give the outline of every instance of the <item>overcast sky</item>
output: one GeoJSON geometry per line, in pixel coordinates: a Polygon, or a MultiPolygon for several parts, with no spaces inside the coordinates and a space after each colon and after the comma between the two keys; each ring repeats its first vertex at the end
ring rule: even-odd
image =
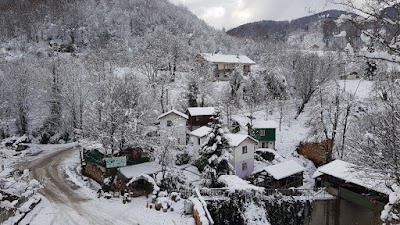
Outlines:
{"type": "Polygon", "coordinates": [[[177,5],[182,4],[199,17],[209,24],[220,30],[224,26],[227,30],[249,22],[253,22],[263,20],[290,20],[313,14],[310,12],[318,12],[334,8],[334,5],[326,5],[326,0],[169,0],[177,5]]]}

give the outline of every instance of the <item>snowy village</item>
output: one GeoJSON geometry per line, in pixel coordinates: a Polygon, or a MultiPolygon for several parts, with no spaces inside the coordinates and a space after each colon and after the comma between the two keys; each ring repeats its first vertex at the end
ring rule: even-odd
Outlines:
{"type": "Polygon", "coordinates": [[[9,225],[317,225],[379,225],[400,224],[400,3],[396,0],[332,0],[311,2],[303,0],[205,1],[185,0],[73,0],[69,1],[31,0],[0,0],[0,224],[9,225]]]}

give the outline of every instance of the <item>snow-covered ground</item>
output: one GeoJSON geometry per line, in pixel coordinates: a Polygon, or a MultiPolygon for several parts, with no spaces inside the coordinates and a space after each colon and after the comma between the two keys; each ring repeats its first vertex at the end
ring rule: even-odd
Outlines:
{"type": "Polygon", "coordinates": [[[67,197],[66,201],[58,201],[55,197],[44,201],[30,214],[31,218],[26,217],[25,223],[42,225],[47,224],[161,224],[194,224],[194,220],[191,215],[187,216],[183,215],[183,200],[173,204],[174,211],[163,212],[145,207],[151,202],[151,198],[142,197],[134,198],[129,203],[123,204],[121,197],[107,199],[97,197],[97,191],[99,187],[96,183],[83,177],[79,173],[79,156],[78,151],[74,151],[61,162],[59,168],[59,173],[63,174],[65,179],[69,181],[64,184],[72,186],[74,193],[67,197]]]}
{"type": "MultiPolygon", "coordinates": [[[[304,173],[303,188],[312,188],[314,184],[312,176],[316,169],[312,162],[299,155],[296,151],[296,147],[300,142],[305,140],[309,129],[305,127],[305,122],[307,119],[307,113],[302,113],[297,120],[294,119],[295,113],[295,108],[291,104],[285,113],[284,117],[282,120],[281,129],[277,128],[276,131],[276,153],[283,157],[282,161],[294,160],[304,167],[306,168],[304,173]]],[[[273,106],[267,116],[265,110],[256,111],[253,115],[254,120],[264,120],[266,119],[278,122],[280,116],[277,109],[276,110],[273,106]]],[[[247,113],[243,113],[232,116],[232,118],[241,124],[241,128],[240,133],[247,134],[247,131],[244,126],[250,120],[246,117],[247,113]]],[[[274,160],[273,162],[267,162],[255,161],[255,171],[278,162],[274,160]]]]}
{"type": "MultiPolygon", "coordinates": [[[[163,212],[145,207],[151,202],[151,198],[141,197],[135,198],[130,202],[123,205],[121,197],[106,199],[97,197],[98,184],[80,175],[79,154],[78,150],[64,151],[77,145],[77,143],[60,145],[47,145],[29,144],[30,148],[21,152],[0,147],[0,162],[3,166],[0,177],[8,176],[15,170],[22,170],[30,166],[36,169],[32,174],[45,186],[41,192],[42,200],[23,220],[21,224],[36,224],[40,225],[55,224],[188,224],[195,224],[192,215],[183,215],[183,200],[173,204],[174,211],[163,212]]],[[[308,119],[308,108],[295,120],[296,109],[293,102],[287,102],[281,126],[277,130],[275,147],[280,159],[269,162],[255,161],[255,170],[284,161],[294,160],[305,168],[303,184],[303,188],[312,188],[314,184],[312,176],[316,169],[312,162],[297,154],[296,147],[300,142],[306,140],[309,129],[304,125],[308,119]]],[[[360,98],[368,98],[371,94],[373,83],[368,81],[350,80],[338,82],[341,88],[351,93],[355,93],[360,98]]],[[[255,120],[270,120],[279,121],[280,116],[277,104],[271,103],[269,111],[261,110],[254,113],[255,120]]],[[[194,166],[185,165],[177,167],[184,174],[188,183],[199,185],[200,173],[194,166]]],[[[233,115],[233,119],[241,123],[241,129],[239,133],[246,134],[245,124],[249,121],[247,111],[233,115]]],[[[171,95],[180,95],[185,88],[177,83],[178,87],[172,88],[171,95]]],[[[218,90],[223,89],[225,82],[218,82],[214,84],[218,90]]]]}
{"type": "MultiPolygon", "coordinates": [[[[79,155],[79,151],[73,148],[76,143],[61,145],[31,145],[30,149],[16,155],[14,150],[3,148],[0,151],[3,156],[3,162],[8,161],[2,174],[9,173],[14,170],[28,167],[32,168],[31,175],[38,179],[42,184],[44,188],[39,191],[42,201],[22,220],[20,224],[35,224],[39,225],[56,224],[149,224],[159,225],[168,224],[174,225],[181,224],[194,224],[194,220],[192,216],[183,214],[183,199],[177,202],[173,202],[173,211],[169,210],[168,212],[158,211],[146,207],[151,202],[151,198],[142,197],[134,198],[129,203],[123,204],[121,197],[107,199],[97,197],[98,184],[80,175],[79,155]]],[[[189,167],[181,169],[187,173],[192,175],[191,180],[197,179],[196,171],[189,167]]],[[[13,224],[12,219],[3,224],[13,224]]]]}
{"type": "MultiPolygon", "coordinates": [[[[281,129],[276,129],[276,153],[280,155],[283,159],[267,162],[255,161],[255,170],[259,170],[269,165],[278,163],[282,161],[294,160],[304,167],[305,167],[303,185],[301,188],[312,188],[314,185],[314,180],[312,177],[316,169],[313,163],[296,152],[297,145],[301,142],[307,140],[309,130],[306,126],[306,122],[309,118],[309,113],[312,108],[312,102],[307,104],[304,112],[296,119],[294,119],[296,111],[295,105],[291,102],[286,102],[281,127],[281,129]]],[[[370,98],[373,94],[373,82],[364,80],[338,80],[337,82],[342,90],[355,95],[359,99],[364,100],[370,98]]],[[[272,120],[278,123],[280,116],[278,107],[276,103],[272,103],[269,107],[268,114],[265,109],[263,110],[257,111],[253,114],[254,120],[272,120]]],[[[247,129],[245,125],[251,121],[248,119],[249,113],[247,112],[243,112],[232,116],[233,119],[240,123],[241,127],[240,133],[247,134],[247,129]]]]}
{"type": "Polygon", "coordinates": [[[121,198],[109,199],[93,197],[82,203],[77,206],[79,208],[73,210],[69,207],[65,207],[59,204],[45,200],[36,207],[22,222],[22,224],[38,225],[57,224],[103,224],[134,225],[138,224],[143,225],[164,225],[175,225],[194,224],[194,218],[190,215],[183,215],[183,200],[173,204],[174,212],[168,211],[169,212],[157,211],[154,209],[146,208],[147,202],[151,201],[151,198],[141,197],[135,198],[129,203],[123,204],[121,198]],[[90,215],[89,218],[85,216],[90,215]]]}

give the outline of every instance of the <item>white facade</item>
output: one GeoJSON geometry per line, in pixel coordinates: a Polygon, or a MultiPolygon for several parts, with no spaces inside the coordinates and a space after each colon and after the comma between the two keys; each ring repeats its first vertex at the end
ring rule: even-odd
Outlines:
{"type": "Polygon", "coordinates": [[[207,136],[202,137],[198,137],[190,135],[190,142],[192,149],[192,155],[195,160],[199,155],[199,152],[203,143],[204,143],[207,137],[207,136]]]}
{"type": "Polygon", "coordinates": [[[247,135],[237,134],[226,134],[226,138],[229,140],[229,144],[232,149],[231,155],[234,157],[229,162],[234,166],[235,170],[235,174],[241,178],[249,176],[254,170],[254,160],[255,150],[258,143],[255,139],[247,135]]]}
{"type": "Polygon", "coordinates": [[[190,133],[190,140],[189,144],[191,145],[192,151],[191,150],[193,158],[195,159],[199,156],[199,152],[201,148],[202,144],[203,145],[207,138],[207,136],[211,131],[212,129],[208,127],[204,126],[195,130],[190,133]]]}
{"type": "Polygon", "coordinates": [[[172,110],[162,115],[158,118],[160,122],[160,136],[161,142],[163,142],[170,138],[174,138],[176,139],[178,144],[182,145],[186,145],[186,128],[187,116],[184,114],[175,110],[172,110]]]}
{"type": "Polygon", "coordinates": [[[236,162],[243,161],[251,159],[254,159],[255,152],[257,144],[258,143],[249,138],[248,138],[239,145],[235,147],[232,147],[232,152],[233,160],[236,162]],[[243,147],[246,147],[247,149],[247,153],[243,153],[243,147]]]}

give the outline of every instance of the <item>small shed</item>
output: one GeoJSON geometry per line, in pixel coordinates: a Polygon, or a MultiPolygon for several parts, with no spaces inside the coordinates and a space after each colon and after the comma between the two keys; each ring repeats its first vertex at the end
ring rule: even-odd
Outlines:
{"type": "Polygon", "coordinates": [[[84,147],[81,155],[82,167],[84,175],[90,177],[100,184],[103,184],[105,178],[117,174],[117,168],[132,165],[148,162],[150,161],[149,153],[144,152],[142,148],[136,147],[128,147],[124,149],[113,154],[106,151],[102,144],[98,143],[92,143],[84,147]]]}
{"type": "Polygon", "coordinates": [[[283,188],[298,187],[303,185],[303,173],[305,168],[293,160],[288,160],[290,161],[283,162],[275,165],[269,166],[253,172],[254,179],[253,183],[258,186],[262,186],[266,188],[283,188]]]}
{"type": "Polygon", "coordinates": [[[107,175],[106,165],[105,164],[104,159],[106,155],[106,152],[102,144],[96,143],[92,143],[90,144],[85,146],[82,151],[80,157],[81,155],[82,171],[83,175],[84,175],[91,178],[100,184],[102,184],[104,180],[107,175]]]}
{"type": "Polygon", "coordinates": [[[154,179],[148,175],[144,174],[133,178],[125,185],[130,197],[136,197],[151,194],[154,190],[159,192],[159,188],[156,183],[154,179]]]}
{"type": "Polygon", "coordinates": [[[210,122],[212,122],[211,118],[215,113],[215,108],[213,107],[191,107],[186,110],[186,114],[188,117],[187,124],[188,130],[192,131],[199,128],[203,126],[207,126],[210,122]]]}
{"type": "Polygon", "coordinates": [[[151,181],[157,173],[161,172],[161,165],[153,161],[152,162],[148,162],[129,166],[118,168],[117,181],[118,187],[122,190],[127,187],[132,192],[136,193],[135,196],[143,195],[149,192],[156,184],[151,181]]]}
{"type": "Polygon", "coordinates": [[[129,166],[118,168],[118,173],[119,177],[123,180],[129,180],[135,177],[137,177],[144,174],[151,175],[157,174],[157,173],[161,171],[161,165],[153,161],[149,162],[148,162],[129,166]]]}
{"type": "Polygon", "coordinates": [[[313,175],[313,178],[316,179],[316,185],[326,187],[328,191],[332,194],[353,202],[366,206],[371,206],[370,203],[375,202],[373,205],[377,206],[377,201],[384,204],[388,202],[388,197],[392,192],[386,185],[388,181],[387,179],[383,179],[386,175],[375,173],[376,174],[366,173],[362,167],[362,169],[351,163],[340,160],[335,160],[321,167],[319,167],[313,175]]]}

